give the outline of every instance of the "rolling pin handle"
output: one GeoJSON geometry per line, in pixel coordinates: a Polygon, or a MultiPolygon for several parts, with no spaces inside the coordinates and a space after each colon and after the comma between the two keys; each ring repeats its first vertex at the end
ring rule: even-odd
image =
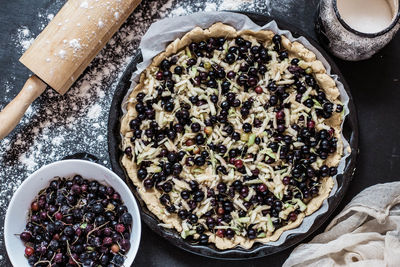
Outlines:
{"type": "Polygon", "coordinates": [[[17,125],[30,105],[37,97],[43,93],[47,86],[41,79],[34,75],[33,74],[26,82],[24,86],[20,92],[0,113],[0,140],[7,136],[17,125]]]}

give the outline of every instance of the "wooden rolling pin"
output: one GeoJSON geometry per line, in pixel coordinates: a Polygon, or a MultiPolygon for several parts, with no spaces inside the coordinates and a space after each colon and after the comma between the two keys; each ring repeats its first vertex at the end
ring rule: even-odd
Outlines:
{"type": "Polygon", "coordinates": [[[20,61],[35,74],[29,78],[21,91],[0,113],[0,139],[4,138],[16,127],[26,110],[37,97],[42,94],[48,85],[61,94],[65,93],[78,78],[93,59],[109,40],[140,2],[140,0],[69,0],[38,37],[27,51],[20,57],[20,61]]]}

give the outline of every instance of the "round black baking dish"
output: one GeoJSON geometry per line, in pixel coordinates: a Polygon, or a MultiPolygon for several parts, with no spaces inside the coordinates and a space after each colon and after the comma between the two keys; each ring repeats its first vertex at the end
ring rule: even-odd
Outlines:
{"type": "MultiPolygon", "coordinates": [[[[140,53],[137,54],[127,68],[120,80],[111,106],[108,124],[108,140],[109,152],[112,168],[114,172],[127,182],[140,204],[142,217],[143,221],[155,232],[166,239],[174,245],[187,251],[203,256],[222,259],[239,259],[263,257],[286,249],[300,242],[315,231],[323,224],[336,208],[342,199],[348,187],[355,169],[356,160],[358,149],[358,125],[356,112],[352,97],[347,84],[335,63],[323,49],[312,39],[300,30],[293,26],[283,22],[277,21],[279,28],[289,30],[294,37],[302,36],[306,37],[313,46],[318,49],[331,66],[331,74],[336,74],[344,86],[349,96],[349,102],[348,107],[350,112],[345,121],[343,131],[345,138],[349,141],[352,151],[350,156],[346,160],[344,172],[337,175],[337,184],[338,188],[335,194],[328,198],[329,209],[326,212],[317,216],[309,230],[305,233],[290,234],[284,243],[278,246],[267,244],[256,243],[251,249],[236,248],[225,250],[219,250],[212,244],[207,246],[195,245],[188,242],[181,238],[177,231],[169,229],[165,229],[159,226],[160,221],[147,209],[145,204],[141,199],[134,186],[128,177],[120,163],[123,153],[120,149],[121,138],[120,131],[120,119],[122,115],[121,106],[123,99],[131,85],[130,81],[132,74],[136,69],[136,65],[143,60],[140,53]]],[[[253,13],[239,12],[246,15],[256,23],[261,26],[275,19],[264,15],[253,13]]]]}

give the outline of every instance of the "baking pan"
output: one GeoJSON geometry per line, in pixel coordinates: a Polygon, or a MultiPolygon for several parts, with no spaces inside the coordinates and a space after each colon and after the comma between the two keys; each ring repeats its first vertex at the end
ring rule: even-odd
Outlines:
{"type": "Polygon", "coordinates": [[[238,12],[246,15],[258,25],[263,25],[273,20],[276,21],[280,29],[289,30],[294,37],[304,36],[314,47],[318,49],[331,66],[331,74],[337,74],[349,97],[349,101],[348,105],[349,113],[345,120],[343,127],[343,135],[349,142],[352,152],[346,160],[346,165],[343,172],[337,175],[337,182],[338,188],[335,194],[328,198],[329,209],[326,212],[317,216],[309,230],[304,233],[296,233],[288,235],[285,242],[278,246],[268,244],[255,243],[251,249],[236,248],[225,250],[219,250],[212,244],[205,246],[196,245],[182,239],[177,231],[172,229],[165,229],[158,226],[159,220],[149,211],[137,192],[134,185],[130,180],[120,162],[124,152],[120,149],[121,138],[120,131],[120,119],[122,115],[121,107],[123,99],[131,85],[131,78],[132,74],[136,69],[136,65],[142,61],[142,56],[139,52],[135,55],[125,71],[118,84],[111,106],[108,124],[108,143],[110,160],[113,171],[123,179],[129,185],[140,204],[142,217],[143,221],[155,232],[166,239],[172,244],[180,248],[195,254],[208,257],[222,259],[246,259],[262,257],[273,254],[288,248],[300,242],[319,228],[329,217],[339,204],[348,188],[353,176],[358,150],[358,126],[357,115],[353,100],[347,83],[335,63],[319,44],[302,31],[289,24],[268,16],[256,13],[244,12],[238,12]]]}

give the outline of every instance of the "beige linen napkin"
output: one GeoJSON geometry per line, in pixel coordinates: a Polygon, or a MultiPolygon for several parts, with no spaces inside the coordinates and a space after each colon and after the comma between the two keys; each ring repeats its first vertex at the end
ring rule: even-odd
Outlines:
{"type": "Polygon", "coordinates": [[[361,266],[376,267],[381,266],[396,267],[400,266],[400,204],[400,182],[391,182],[393,183],[379,184],[368,188],[359,193],[328,226],[325,231],[314,238],[310,243],[299,245],[291,254],[282,267],[323,266],[361,266]]]}

